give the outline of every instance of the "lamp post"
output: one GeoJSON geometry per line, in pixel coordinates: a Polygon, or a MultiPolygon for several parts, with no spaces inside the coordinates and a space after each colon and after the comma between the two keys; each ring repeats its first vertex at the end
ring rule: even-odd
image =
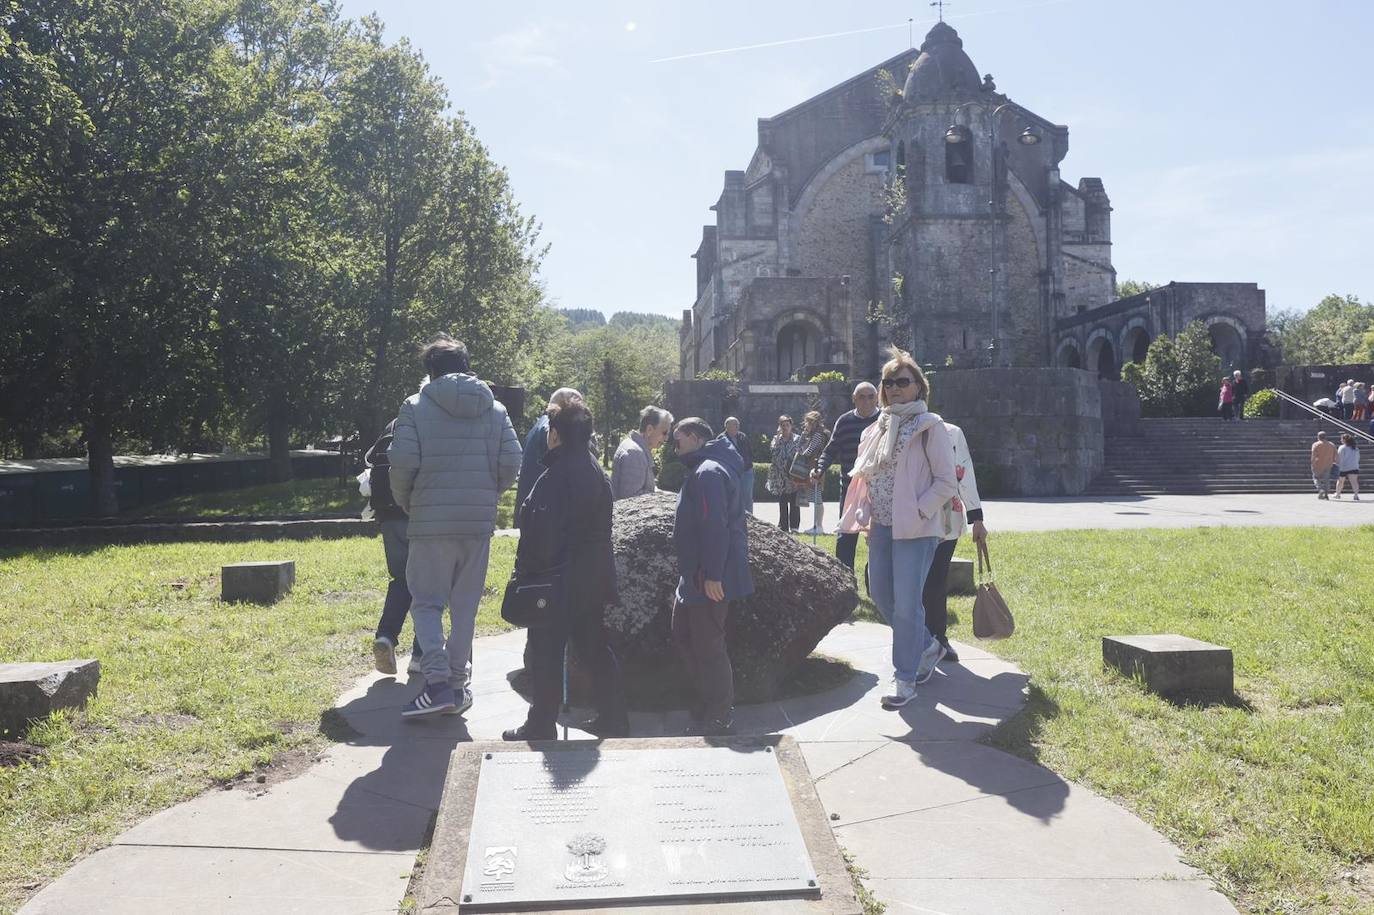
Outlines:
{"type": "MultiPolygon", "coordinates": [[[[1000,343],[1000,312],[1002,308],[1002,275],[1000,264],[1002,220],[1002,202],[999,183],[997,134],[998,114],[1014,104],[1009,99],[991,110],[988,116],[988,137],[990,170],[990,197],[988,204],[991,222],[991,265],[988,272],[993,288],[993,301],[991,327],[992,339],[988,347],[989,367],[997,367],[1005,352],[1000,343]]],[[[968,128],[958,124],[959,113],[966,108],[977,106],[987,109],[991,107],[987,102],[974,101],[961,104],[954,109],[954,121],[945,132],[946,143],[953,144],[967,141],[971,138],[968,128]]],[[[1040,135],[1028,125],[1017,137],[1017,142],[1025,146],[1033,146],[1041,141],[1040,135]]]]}

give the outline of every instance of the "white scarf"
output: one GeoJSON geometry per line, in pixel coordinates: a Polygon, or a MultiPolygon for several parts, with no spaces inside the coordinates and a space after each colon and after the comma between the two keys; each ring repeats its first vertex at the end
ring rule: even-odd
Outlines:
{"type": "Polygon", "coordinates": [[[870,480],[879,469],[893,460],[901,426],[909,419],[929,411],[923,399],[903,404],[891,404],[882,408],[878,421],[878,431],[860,446],[850,478],[862,477],[870,480]]]}

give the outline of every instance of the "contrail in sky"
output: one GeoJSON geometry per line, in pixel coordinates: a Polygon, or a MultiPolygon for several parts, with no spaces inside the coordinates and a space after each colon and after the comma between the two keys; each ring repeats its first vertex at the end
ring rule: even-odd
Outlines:
{"type": "MultiPolygon", "coordinates": [[[[887,25],[794,38],[721,49],[690,53],[655,59],[647,61],[652,64],[685,60],[822,40],[847,36],[906,28],[913,24],[908,22],[902,22],[887,25]]],[[[971,18],[999,13],[1053,6],[1073,2],[1073,0],[1048,0],[1048,2],[1029,4],[993,10],[984,10],[945,17],[952,19],[971,18]]],[[[916,24],[925,25],[929,19],[916,24]]]]}

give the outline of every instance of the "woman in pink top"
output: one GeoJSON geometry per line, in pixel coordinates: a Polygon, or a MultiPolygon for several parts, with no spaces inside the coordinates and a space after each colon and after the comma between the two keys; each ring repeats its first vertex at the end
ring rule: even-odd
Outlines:
{"type": "Polygon", "coordinates": [[[1219,396],[1219,403],[1218,408],[1223,420],[1231,420],[1234,416],[1234,391],[1231,384],[1230,377],[1223,378],[1219,396]]]}
{"type": "Polygon", "coordinates": [[[943,646],[926,630],[922,591],[936,550],[945,531],[943,507],[957,491],[952,444],[941,417],[926,408],[929,385],[918,364],[908,353],[894,349],[890,360],[883,368],[879,399],[882,408],[880,418],[863,432],[842,517],[841,532],[866,531],[868,536],[870,593],[877,608],[893,629],[893,686],[881,699],[887,709],[900,708],[915,697],[917,682],[928,676],[944,654],[943,646]]]}

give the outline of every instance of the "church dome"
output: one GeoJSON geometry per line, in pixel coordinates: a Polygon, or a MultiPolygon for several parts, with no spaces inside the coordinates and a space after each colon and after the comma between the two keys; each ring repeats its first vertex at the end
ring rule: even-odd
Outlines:
{"type": "Polygon", "coordinates": [[[903,98],[908,101],[916,101],[969,96],[979,92],[981,80],[975,66],[963,49],[963,44],[956,31],[946,23],[940,21],[928,33],[921,47],[921,52],[908,75],[903,91],[903,98]]]}

